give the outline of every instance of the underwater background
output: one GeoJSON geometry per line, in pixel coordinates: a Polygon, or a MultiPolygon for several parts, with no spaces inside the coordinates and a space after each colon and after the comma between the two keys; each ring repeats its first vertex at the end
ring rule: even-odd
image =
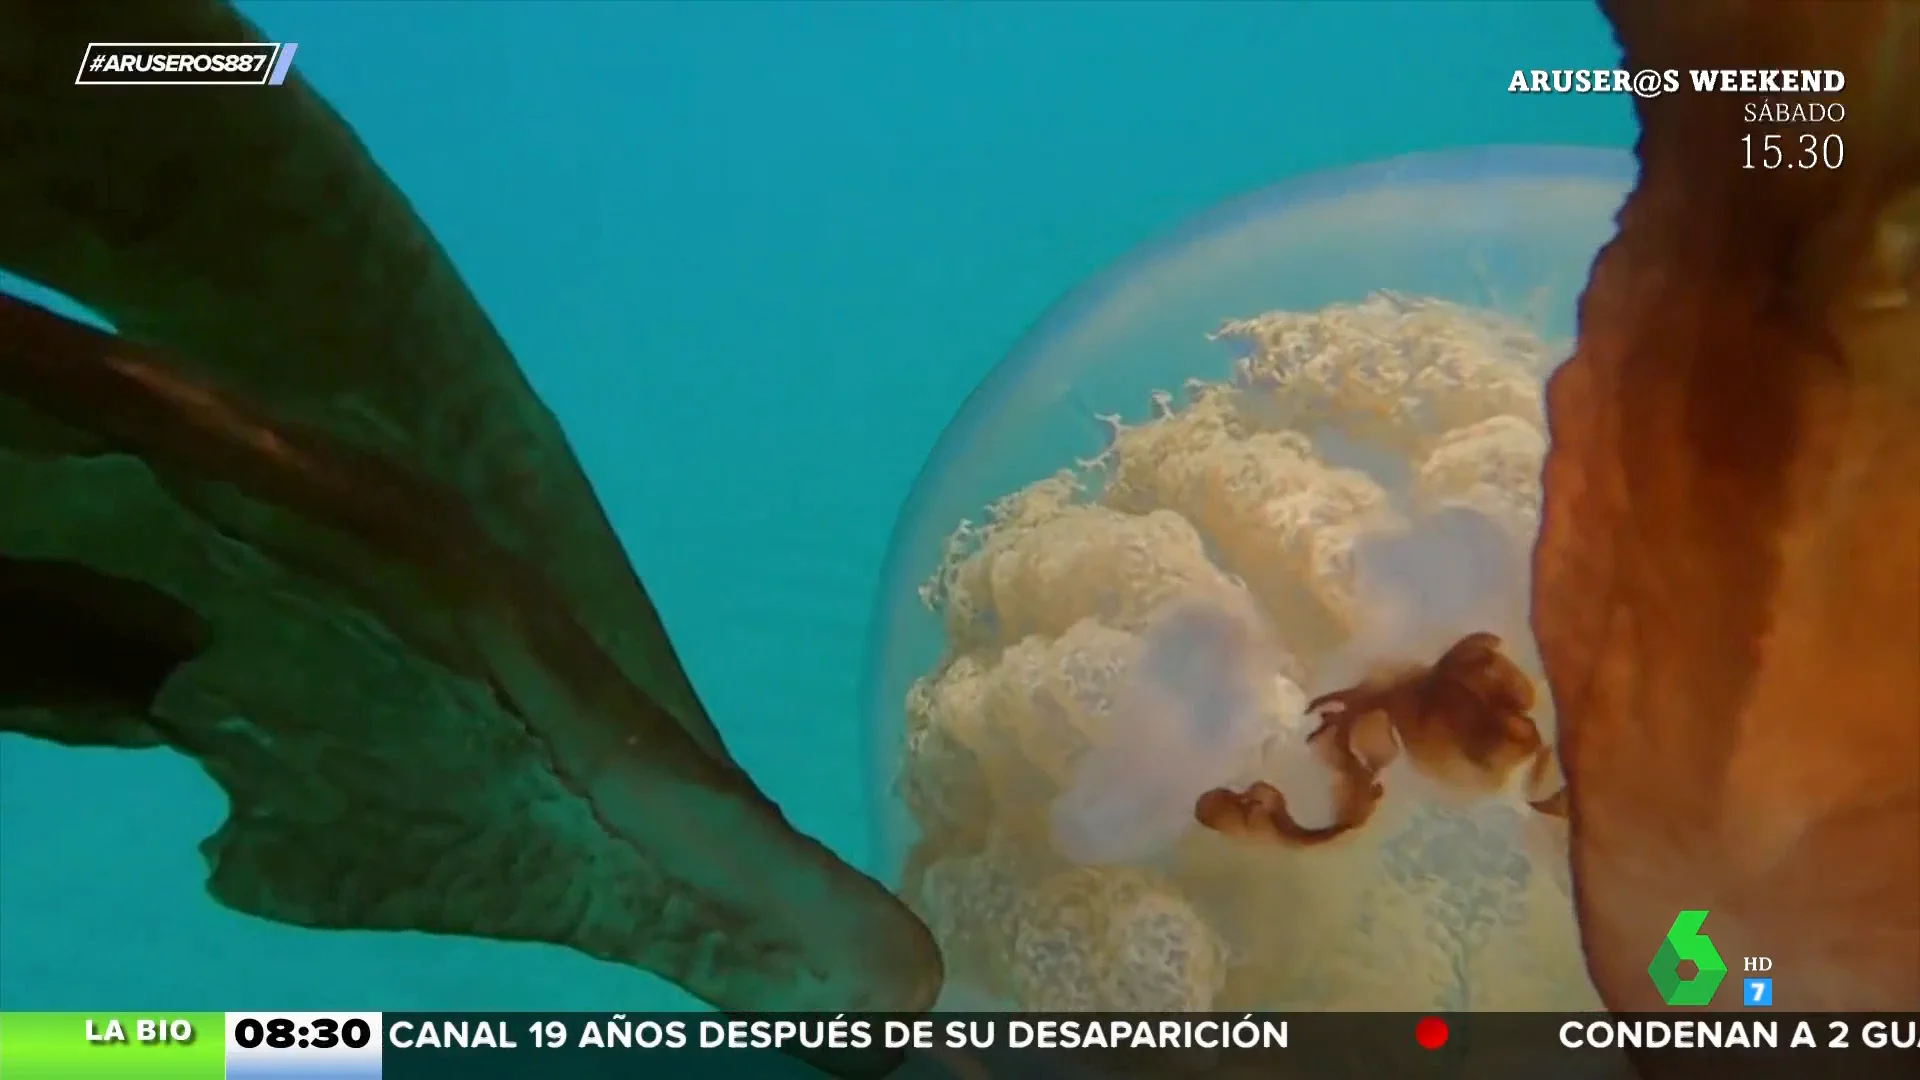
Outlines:
{"type": "MultiPolygon", "coordinates": [[[[797,824],[859,866],[878,871],[872,764],[859,706],[869,616],[893,519],[935,440],[963,399],[1049,304],[1131,248],[1225,199],[1304,173],[1416,151],[1495,143],[1630,144],[1631,104],[1621,96],[1508,96],[1513,68],[1611,66],[1618,54],[1596,9],[1571,0],[1272,3],[484,3],[317,0],[241,4],[270,38],[301,43],[296,67],[345,116],[444,243],[567,432],[735,756],[797,824]]],[[[223,910],[206,897],[196,844],[225,816],[222,796],[190,761],[159,751],[76,750],[0,735],[0,1009],[170,1008],[651,1009],[690,1006],[688,997],[649,976],[550,947],[398,934],[304,932],[223,910]]]]}

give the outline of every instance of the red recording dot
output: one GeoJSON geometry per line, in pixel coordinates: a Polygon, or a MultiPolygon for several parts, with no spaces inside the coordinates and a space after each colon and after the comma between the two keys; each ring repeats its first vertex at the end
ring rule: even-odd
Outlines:
{"type": "Polygon", "coordinates": [[[1437,1050],[1446,1044],[1449,1036],[1448,1026],[1443,1019],[1429,1016],[1420,1020],[1416,1026],[1415,1034],[1416,1040],[1421,1047],[1427,1050],[1437,1050]]]}

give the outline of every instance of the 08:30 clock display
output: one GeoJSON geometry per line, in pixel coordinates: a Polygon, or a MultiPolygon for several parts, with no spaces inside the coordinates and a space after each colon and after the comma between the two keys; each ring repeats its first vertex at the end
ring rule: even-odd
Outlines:
{"type": "Polygon", "coordinates": [[[1776,134],[1742,136],[1743,169],[1838,169],[1844,161],[1844,141],[1838,133],[1822,136],[1811,134],[1788,136],[1776,134]]]}
{"type": "Polygon", "coordinates": [[[330,1049],[336,1047],[359,1049],[367,1046],[372,1037],[371,1026],[364,1020],[354,1016],[342,1022],[326,1017],[315,1018],[310,1023],[299,1023],[287,1017],[274,1017],[263,1021],[252,1016],[237,1021],[233,1030],[234,1043],[245,1049],[265,1048],[282,1049],[295,1048],[330,1049]]]}

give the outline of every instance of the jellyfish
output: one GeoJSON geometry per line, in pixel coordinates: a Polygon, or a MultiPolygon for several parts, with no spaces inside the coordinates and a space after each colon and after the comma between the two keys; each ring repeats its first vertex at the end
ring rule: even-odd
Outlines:
{"type": "MultiPolygon", "coordinates": [[[[1632,177],[1632,159],[1616,151],[1507,147],[1422,155],[1297,180],[1234,201],[1138,251],[1060,303],[994,371],[943,435],[898,519],[877,602],[866,690],[880,843],[907,897],[938,883],[938,933],[956,968],[1019,1007],[1030,925],[1065,865],[1078,881],[1153,879],[1162,901],[1195,913],[1183,935],[1135,944],[1164,973],[1222,941],[1231,991],[1194,983],[1189,999],[1227,1007],[1290,1007],[1315,998],[1424,1009],[1499,998],[1591,1005],[1557,847],[1527,840],[1527,804],[1476,797],[1446,802],[1331,771],[1305,704],[1393,664],[1427,665],[1472,633],[1496,635],[1527,680],[1540,678],[1526,619],[1545,430],[1542,383],[1569,350],[1574,298],[1632,177]],[[1219,788],[1283,794],[1292,821],[1313,830],[1364,809],[1370,820],[1335,843],[1299,848],[1245,843],[1195,821],[1196,801],[1219,788]],[[1523,988],[1463,983],[1477,955],[1521,928],[1567,945],[1523,988]],[[1431,944],[1388,945],[1401,932],[1431,944]]],[[[1080,985],[1098,986],[1115,947],[1107,935],[1087,932],[1080,985]]],[[[1050,930],[1047,965],[1081,946],[1050,930]]],[[[1551,708],[1533,714],[1550,737],[1551,708]]]]}

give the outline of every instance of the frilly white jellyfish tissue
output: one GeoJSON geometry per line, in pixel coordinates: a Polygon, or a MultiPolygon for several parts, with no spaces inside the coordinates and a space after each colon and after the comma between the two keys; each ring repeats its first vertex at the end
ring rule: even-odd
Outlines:
{"type": "Polygon", "coordinates": [[[1276,723],[1276,659],[1271,640],[1255,616],[1224,605],[1187,600],[1156,617],[1143,635],[1141,652],[1115,700],[1106,731],[1075,764],[1070,786],[1051,807],[1051,832],[1059,853],[1080,864],[1108,864],[1144,860],[1168,848],[1193,826],[1194,803],[1205,791],[1240,780],[1262,753],[1263,745],[1281,730],[1276,723]]]}

